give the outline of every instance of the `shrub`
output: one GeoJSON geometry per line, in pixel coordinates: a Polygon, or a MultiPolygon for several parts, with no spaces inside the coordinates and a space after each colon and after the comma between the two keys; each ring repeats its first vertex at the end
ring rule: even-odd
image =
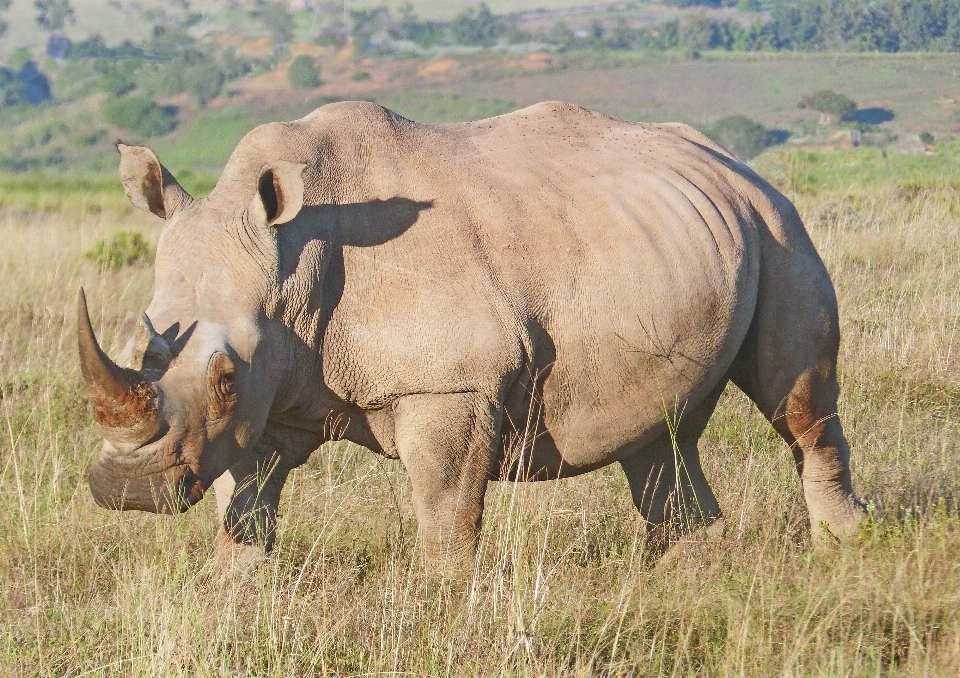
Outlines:
{"type": "Polygon", "coordinates": [[[164,134],[172,130],[176,125],[176,118],[162,109],[153,101],[145,96],[126,96],[104,101],[101,108],[105,119],[110,124],[129,130],[146,137],[164,134]]]}
{"type": "Polygon", "coordinates": [[[772,134],[763,125],[743,116],[737,115],[723,118],[714,123],[706,132],[708,136],[721,145],[732,151],[740,158],[746,161],[755,157],[772,144],[773,140],[772,134]]]}
{"type": "Polygon", "coordinates": [[[215,63],[207,63],[188,68],[183,72],[182,81],[184,88],[192,97],[200,107],[204,107],[211,100],[219,94],[225,81],[225,76],[215,63]]]}
{"type": "Polygon", "coordinates": [[[355,81],[367,81],[371,79],[371,74],[366,71],[356,71],[351,75],[351,79],[355,81]]]}
{"type": "Polygon", "coordinates": [[[136,66],[131,67],[126,65],[122,67],[113,67],[104,72],[97,84],[97,89],[113,96],[118,97],[128,93],[136,88],[136,81],[134,76],[136,71],[136,66]]]}
{"type": "Polygon", "coordinates": [[[95,242],[92,248],[83,253],[85,257],[95,262],[100,269],[118,269],[123,266],[130,265],[151,260],[153,256],[153,249],[140,232],[123,230],[118,232],[108,239],[101,239],[95,242]]]}
{"type": "Polygon", "coordinates": [[[320,69],[314,58],[307,55],[299,55],[294,59],[289,68],[288,73],[288,80],[295,87],[303,89],[312,89],[320,86],[321,82],[320,77],[320,69]]]}
{"type": "Polygon", "coordinates": [[[928,131],[920,132],[919,138],[921,142],[925,145],[929,146],[934,144],[935,140],[934,135],[928,131]]]}
{"type": "Polygon", "coordinates": [[[802,108],[809,108],[820,113],[824,116],[834,116],[838,118],[848,115],[857,110],[857,103],[845,95],[829,90],[820,90],[803,96],[799,105],[802,108]]]}

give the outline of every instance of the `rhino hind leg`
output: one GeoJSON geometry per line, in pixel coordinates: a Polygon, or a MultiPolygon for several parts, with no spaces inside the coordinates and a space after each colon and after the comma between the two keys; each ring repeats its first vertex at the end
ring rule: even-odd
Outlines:
{"type": "Polygon", "coordinates": [[[650,444],[620,462],[629,483],[633,502],[647,526],[649,536],[657,546],[663,549],[678,537],[700,527],[707,527],[711,534],[722,531],[722,513],[718,502],[702,470],[698,442],[724,388],[725,382],[718,385],[705,401],[691,411],[683,412],[670,424],[674,427],[675,435],[664,434],[650,444]]]}
{"type": "Polygon", "coordinates": [[[853,536],[866,516],[862,506],[853,493],[850,469],[850,451],[837,411],[838,386],[835,374],[835,357],[825,356],[805,369],[794,370],[795,375],[785,380],[782,372],[767,379],[761,374],[750,381],[737,380],[791,449],[802,485],[814,539],[821,540],[829,533],[838,538],[853,536]]]}
{"type": "Polygon", "coordinates": [[[408,395],[401,398],[395,404],[395,445],[411,480],[413,507],[419,523],[419,534],[428,568],[432,574],[457,578],[468,576],[475,562],[486,488],[494,461],[495,443],[499,438],[498,409],[484,397],[474,393],[408,395]]]}
{"type": "Polygon", "coordinates": [[[762,231],[763,246],[760,291],[751,328],[730,372],[731,379],[756,405],[790,447],[801,479],[814,539],[827,537],[825,528],[837,538],[854,534],[867,515],[853,493],[850,470],[850,450],[838,416],[837,401],[839,390],[836,373],[840,337],[837,304],[832,284],[820,259],[794,214],[795,221],[785,220],[781,237],[792,241],[789,250],[762,231]]]}

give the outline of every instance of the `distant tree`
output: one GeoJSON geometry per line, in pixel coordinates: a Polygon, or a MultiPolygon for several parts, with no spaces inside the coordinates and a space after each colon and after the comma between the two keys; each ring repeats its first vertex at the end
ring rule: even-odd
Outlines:
{"type": "Polygon", "coordinates": [[[827,124],[834,118],[839,119],[857,110],[857,103],[845,95],[831,90],[819,90],[802,97],[798,107],[807,108],[821,113],[820,124],[827,124]]]}
{"type": "Polygon", "coordinates": [[[619,16],[614,27],[609,33],[607,37],[607,45],[612,49],[623,50],[630,49],[635,37],[635,33],[623,16],[619,16]]]}
{"type": "Polygon", "coordinates": [[[12,0],[0,0],[0,37],[2,37],[6,34],[8,27],[7,22],[2,19],[2,14],[6,12],[11,6],[12,0]]]}
{"type": "Polygon", "coordinates": [[[604,46],[604,37],[605,31],[603,23],[595,17],[588,26],[586,30],[586,40],[587,46],[593,49],[597,49],[604,46]]]}
{"type": "Polygon", "coordinates": [[[498,28],[497,18],[491,11],[486,3],[482,2],[476,8],[470,7],[458,14],[454,19],[451,25],[451,37],[455,43],[465,45],[474,45],[489,46],[496,43],[498,28]]]}
{"type": "Polygon", "coordinates": [[[221,91],[225,82],[225,75],[215,62],[205,62],[193,66],[185,70],[183,74],[183,82],[184,88],[191,96],[200,108],[205,107],[207,103],[218,95],[221,91]]]}
{"type": "Polygon", "coordinates": [[[0,66],[0,108],[17,104],[20,100],[21,83],[16,79],[15,74],[11,69],[0,66]]]}
{"type": "Polygon", "coordinates": [[[745,116],[740,115],[722,118],[706,130],[706,134],[719,144],[732,151],[740,158],[746,161],[754,158],[773,143],[772,134],[761,124],[756,122],[745,116]]]}
{"type": "Polygon", "coordinates": [[[25,65],[31,61],[31,56],[30,51],[24,48],[20,48],[15,51],[6,58],[7,66],[15,72],[20,71],[25,65]]]}
{"type": "Polygon", "coordinates": [[[411,40],[415,40],[417,35],[422,29],[422,24],[412,3],[408,2],[401,7],[396,25],[397,36],[402,39],[411,40]]]}
{"type": "Polygon", "coordinates": [[[287,44],[293,39],[295,24],[286,4],[279,1],[265,3],[260,11],[260,17],[265,27],[276,41],[281,44],[287,44]]]}
{"type": "Polygon", "coordinates": [[[691,55],[696,55],[702,50],[708,49],[713,45],[716,28],[714,21],[709,18],[704,11],[700,11],[693,13],[687,14],[680,25],[679,30],[680,45],[691,55]]]}
{"type": "Polygon", "coordinates": [[[66,25],[67,21],[74,22],[74,12],[69,0],[34,0],[34,5],[37,11],[36,20],[40,27],[49,30],[60,30],[66,25]]]}
{"type": "Polygon", "coordinates": [[[137,84],[136,73],[142,65],[142,60],[129,60],[121,64],[116,65],[107,59],[101,58],[95,61],[94,67],[97,72],[101,73],[101,77],[97,84],[98,90],[116,97],[124,95],[135,89],[137,84]]]}
{"type": "Polygon", "coordinates": [[[547,36],[548,40],[562,50],[568,49],[572,47],[575,41],[575,35],[566,22],[561,19],[556,22],[551,28],[547,36]]]}
{"type": "Polygon", "coordinates": [[[288,73],[288,80],[295,87],[302,89],[313,89],[321,85],[320,74],[320,69],[315,59],[307,55],[301,54],[294,59],[289,68],[288,73]]]}
{"type": "Polygon", "coordinates": [[[421,21],[418,16],[412,3],[408,2],[400,8],[398,19],[392,23],[390,30],[391,35],[397,39],[413,41],[422,47],[427,48],[437,44],[443,40],[444,34],[442,28],[437,23],[429,21],[421,21]]]}

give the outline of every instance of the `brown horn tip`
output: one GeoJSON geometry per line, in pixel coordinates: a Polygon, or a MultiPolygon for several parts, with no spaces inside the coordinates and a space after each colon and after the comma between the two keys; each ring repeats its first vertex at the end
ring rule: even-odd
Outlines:
{"type": "Polygon", "coordinates": [[[157,411],[156,392],[139,373],[119,367],[109,359],[99,346],[91,324],[84,292],[81,287],[78,302],[78,349],[82,374],[87,385],[95,419],[104,429],[105,437],[112,442],[125,443],[142,443],[152,437],[160,428],[160,418],[157,411]]]}

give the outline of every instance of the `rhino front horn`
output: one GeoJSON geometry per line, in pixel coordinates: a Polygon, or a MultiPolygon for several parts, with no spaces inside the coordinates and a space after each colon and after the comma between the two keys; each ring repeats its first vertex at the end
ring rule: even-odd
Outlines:
{"type": "Polygon", "coordinates": [[[158,411],[157,392],[138,372],[120,367],[111,361],[99,346],[90,321],[84,292],[81,287],[78,304],[78,346],[82,375],[87,385],[94,418],[102,428],[105,439],[120,451],[131,451],[149,441],[160,429],[162,421],[158,411]]]}

